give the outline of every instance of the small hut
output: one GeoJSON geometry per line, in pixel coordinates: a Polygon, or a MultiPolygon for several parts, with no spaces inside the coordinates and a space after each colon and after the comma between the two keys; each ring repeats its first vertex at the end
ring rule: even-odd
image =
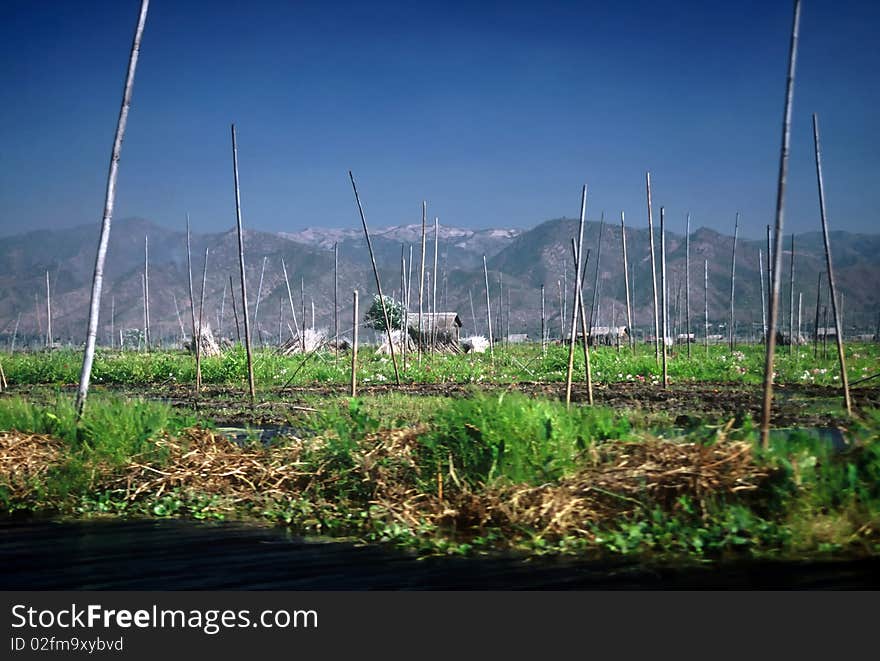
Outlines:
{"type": "Polygon", "coordinates": [[[422,313],[421,328],[419,326],[419,314],[409,314],[408,319],[408,334],[416,343],[421,342],[422,346],[431,348],[433,343],[434,349],[447,350],[455,352],[460,351],[460,330],[462,322],[458,314],[454,312],[439,312],[437,313],[422,313]]]}
{"type": "Polygon", "coordinates": [[[619,342],[621,344],[627,344],[629,335],[627,326],[596,326],[591,329],[590,339],[590,344],[594,346],[600,345],[613,346],[619,342]]]}

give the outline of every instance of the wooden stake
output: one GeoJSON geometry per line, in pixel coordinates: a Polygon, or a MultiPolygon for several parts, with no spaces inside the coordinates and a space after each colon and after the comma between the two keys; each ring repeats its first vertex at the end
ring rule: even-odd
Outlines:
{"type": "Polygon", "coordinates": [[[631,350],[635,355],[635,343],[633,329],[632,311],[630,293],[630,284],[625,229],[625,216],[623,211],[621,211],[621,216],[622,257],[623,259],[625,294],[627,321],[627,330],[629,337],[629,342],[631,350]]]}
{"type": "Polygon", "coordinates": [[[423,319],[423,302],[425,271],[426,243],[426,201],[422,201],[421,256],[420,264],[419,297],[419,311],[418,356],[418,361],[419,367],[421,366],[423,350],[423,334],[424,330],[423,319]]]}
{"type": "Polygon", "coordinates": [[[814,338],[814,359],[818,358],[819,327],[820,315],[820,303],[822,272],[820,271],[818,275],[816,304],[815,313],[814,338]]]}
{"type": "Polygon", "coordinates": [[[792,234],[791,239],[790,284],[789,282],[790,295],[789,318],[789,353],[790,357],[794,357],[794,273],[795,251],[795,243],[794,234],[792,234]]]}
{"type": "MultiPolygon", "coordinates": [[[[297,317],[290,287],[288,275],[283,257],[282,257],[281,261],[288,297],[290,309],[297,335],[300,340],[304,352],[304,341],[303,334],[298,323],[297,317]]],[[[305,319],[304,319],[303,328],[305,327],[305,319]]]]}
{"type": "MultiPolygon", "coordinates": [[[[573,370],[574,351],[579,308],[582,304],[581,297],[581,290],[580,286],[575,286],[574,303],[572,312],[571,331],[571,337],[567,367],[566,382],[566,406],[570,408],[573,370]]],[[[575,284],[579,284],[581,280],[581,257],[583,253],[583,240],[586,211],[587,186],[583,185],[578,233],[577,254],[575,273],[575,284]]],[[[585,327],[584,341],[588,343],[589,331],[585,327]]],[[[601,246],[601,232],[599,245],[601,246]]]]}
{"type": "Polygon", "coordinates": [[[334,242],[334,322],[335,364],[338,363],[339,349],[339,330],[338,307],[338,242],[334,242]]]}
{"type": "Polygon", "coordinates": [[[735,277],[736,251],[738,231],[739,212],[737,212],[735,219],[735,227],[733,241],[731,268],[731,288],[730,303],[729,326],[728,332],[729,336],[729,346],[731,353],[735,347],[735,277]]]}
{"type": "Polygon", "coordinates": [[[665,211],[663,205],[660,208],[660,234],[661,246],[660,250],[661,262],[661,284],[662,306],[662,332],[663,336],[662,365],[662,379],[664,388],[668,388],[667,349],[666,345],[668,330],[667,291],[666,274],[665,224],[665,211]]]}
{"type": "Polygon", "coordinates": [[[543,282],[541,286],[541,347],[542,355],[546,355],[546,346],[545,323],[545,290],[543,282]]]}
{"type": "MultiPolygon", "coordinates": [[[[791,113],[800,11],[800,0],[795,0],[790,46],[782,134],[777,192],[774,245],[780,247],[783,228],[784,210],[784,198],[789,157],[791,113]]],[[[761,425],[761,445],[765,448],[769,447],[770,418],[771,414],[776,340],[776,331],[779,308],[779,275],[781,263],[781,250],[775,250],[772,256],[773,268],[773,284],[770,294],[768,338],[764,374],[764,386],[761,425]]]]}
{"type": "Polygon", "coordinates": [[[50,279],[49,272],[47,269],[46,274],[47,309],[47,323],[46,346],[47,348],[51,348],[53,335],[52,330],[51,296],[50,289],[50,279]]]}
{"type": "Polygon", "coordinates": [[[351,397],[355,397],[357,382],[356,376],[357,364],[358,340],[359,319],[358,310],[358,290],[353,290],[353,316],[352,320],[353,326],[353,340],[351,366],[350,389],[351,397]]]}
{"type": "Polygon", "coordinates": [[[391,327],[386,304],[382,292],[379,274],[376,264],[372,246],[363,209],[361,204],[352,172],[349,171],[350,178],[359,212],[361,218],[375,278],[383,314],[395,376],[396,385],[400,386],[400,378],[391,333],[391,327]]]}
{"type": "Polygon", "coordinates": [[[115,197],[121,149],[130,106],[137,60],[148,8],[149,0],[142,0],[138,22],[133,39],[121,106],[110,160],[102,224],[92,285],[89,316],[83,362],[79,380],[76,403],[77,419],[81,419],[84,409],[90,381],[98,326],[103,276],[115,197]]]}
{"type": "Polygon", "coordinates": [[[254,315],[254,326],[256,327],[261,347],[263,344],[263,334],[261,325],[259,322],[259,309],[261,300],[262,288],[266,264],[267,260],[267,256],[264,256],[262,263],[257,295],[256,299],[254,315]]]}
{"type": "Polygon", "coordinates": [[[232,123],[231,128],[235,198],[238,240],[241,293],[245,342],[248,370],[248,385],[251,404],[255,405],[255,390],[250,323],[248,308],[244,251],[244,243],[242,222],[237,152],[237,144],[235,127],[232,123]]]}
{"type": "Polygon", "coordinates": [[[431,325],[431,353],[433,358],[435,351],[436,339],[437,301],[437,281],[439,234],[439,218],[435,216],[434,227],[434,249],[432,279],[432,301],[431,305],[433,313],[431,325]]]}
{"type": "Polygon", "coordinates": [[[489,342],[490,356],[494,366],[494,342],[492,333],[491,316],[490,296],[486,256],[483,255],[484,274],[486,293],[487,315],[488,340],[489,342]]]}
{"type": "Polygon", "coordinates": [[[17,316],[13,334],[10,351],[11,354],[14,354],[15,350],[15,346],[17,337],[17,332],[19,327],[21,316],[21,312],[19,312],[17,316]]]}
{"type": "MultiPolygon", "coordinates": [[[[587,386],[588,396],[588,403],[592,406],[594,402],[592,381],[591,362],[588,340],[586,312],[583,303],[584,298],[583,291],[583,287],[590,256],[590,250],[588,247],[581,270],[582,274],[580,281],[576,280],[574,284],[578,289],[581,303],[578,307],[583,337],[583,347],[585,370],[585,381],[587,386]]],[[[571,243],[576,272],[578,267],[578,258],[577,247],[573,237],[571,243]]]]}
{"type": "Polygon", "coordinates": [[[818,115],[813,113],[813,130],[816,170],[819,196],[819,202],[827,269],[831,303],[836,332],[836,340],[845,404],[848,414],[852,416],[852,404],[849,389],[848,378],[846,367],[843,337],[843,330],[838,309],[835,280],[834,276],[825,202],[818,120],[818,115]]]}
{"type": "MultiPolygon", "coordinates": [[[[592,338],[592,330],[594,323],[598,325],[598,314],[597,310],[598,302],[601,250],[603,230],[604,228],[604,210],[601,214],[597,243],[597,254],[595,275],[593,293],[589,319],[588,338],[592,338]],[[594,312],[596,315],[594,318],[594,312]]],[[[578,277],[575,282],[579,282],[580,278],[578,277]]]]}
{"type": "Polygon", "coordinates": [[[798,341],[799,343],[802,336],[802,308],[803,296],[802,292],[799,292],[798,296],[797,331],[797,335],[798,341]]]}
{"type": "Polygon", "coordinates": [[[225,311],[225,301],[227,286],[224,278],[224,285],[222,293],[220,310],[218,320],[218,338],[222,339],[223,324],[225,311]]]}
{"type": "Polygon", "coordinates": [[[172,294],[173,298],[177,320],[178,320],[181,332],[181,339],[185,338],[185,331],[182,319],[179,310],[178,301],[177,303],[176,295],[172,294]]]}
{"type": "Polygon", "coordinates": [[[708,306],[708,260],[704,260],[704,321],[705,345],[707,356],[709,353],[709,329],[708,306]]]}
{"type": "Polygon", "coordinates": [[[235,301],[233,281],[231,274],[229,277],[230,291],[232,301],[232,305],[235,324],[236,330],[236,341],[241,344],[241,338],[239,321],[237,311],[237,307],[235,301]]]}
{"type": "Polygon", "coordinates": [[[202,329],[204,301],[206,287],[206,283],[208,259],[208,249],[206,246],[205,253],[205,258],[203,268],[203,274],[202,285],[200,293],[200,299],[196,343],[196,398],[200,393],[202,376],[201,372],[202,329]]]}
{"type": "Polygon", "coordinates": [[[144,280],[144,304],[145,326],[145,341],[148,352],[152,344],[151,337],[150,312],[149,307],[149,259],[148,238],[145,234],[145,257],[144,280]]]}
{"type": "Polygon", "coordinates": [[[192,273],[191,244],[190,218],[188,212],[186,215],[186,243],[187,257],[188,279],[191,319],[191,337],[195,342],[196,334],[195,309],[194,292],[192,273]]]}
{"type": "Polygon", "coordinates": [[[687,355],[689,359],[691,356],[691,342],[690,333],[691,329],[690,316],[690,214],[688,212],[686,222],[686,248],[685,283],[685,304],[687,355]]]}
{"type": "Polygon", "coordinates": [[[766,344],[767,336],[767,328],[766,309],[765,294],[762,257],[762,252],[760,248],[758,252],[759,262],[759,271],[758,269],[761,295],[762,317],[762,321],[763,339],[766,344]]]}

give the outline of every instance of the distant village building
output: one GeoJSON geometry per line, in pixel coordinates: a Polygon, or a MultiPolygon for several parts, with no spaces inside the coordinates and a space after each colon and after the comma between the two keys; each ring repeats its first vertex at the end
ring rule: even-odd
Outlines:
{"type": "Polygon", "coordinates": [[[422,313],[421,329],[419,325],[419,314],[409,314],[407,326],[409,336],[417,343],[421,342],[423,347],[443,348],[458,352],[460,348],[460,330],[462,326],[462,322],[458,314],[454,312],[439,312],[437,313],[422,313]]]}
{"type": "Polygon", "coordinates": [[[615,346],[618,342],[625,345],[628,341],[629,335],[629,329],[624,326],[596,326],[591,329],[590,339],[591,346],[605,345],[606,346],[615,346]]]}

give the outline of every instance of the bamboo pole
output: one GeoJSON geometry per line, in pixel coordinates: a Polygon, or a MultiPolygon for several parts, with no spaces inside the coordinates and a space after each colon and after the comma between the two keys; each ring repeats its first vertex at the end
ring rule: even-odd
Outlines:
{"type": "Polygon", "coordinates": [[[668,388],[667,348],[666,345],[668,330],[667,292],[666,271],[665,225],[665,211],[663,205],[660,208],[660,236],[661,246],[660,250],[661,266],[661,285],[662,307],[662,332],[663,336],[662,340],[663,344],[662,355],[662,379],[664,388],[668,388]]]}
{"type": "Polygon", "coordinates": [[[350,386],[350,392],[352,398],[356,396],[357,379],[356,377],[357,365],[358,339],[359,322],[358,307],[358,290],[353,290],[353,316],[352,320],[353,326],[353,339],[351,365],[350,386]]]}
{"type": "Polygon", "coordinates": [[[439,217],[435,216],[434,225],[434,248],[432,278],[432,300],[431,305],[433,313],[431,325],[431,353],[433,358],[435,351],[436,339],[437,301],[437,284],[439,233],[439,217]]]}
{"type": "Polygon", "coordinates": [[[235,198],[238,241],[239,263],[241,286],[241,293],[244,331],[248,370],[248,385],[251,404],[255,404],[255,390],[251,336],[246,284],[246,275],[244,253],[244,244],[241,209],[236,136],[235,127],[232,123],[231,128],[235,198]]]}
{"type": "Polygon", "coordinates": [[[690,316],[690,214],[688,212],[686,222],[686,252],[685,275],[685,315],[687,351],[687,356],[690,360],[691,354],[691,337],[690,333],[691,329],[690,316]]]}
{"type": "Polygon", "coordinates": [[[728,333],[729,337],[729,346],[731,353],[735,347],[735,279],[736,251],[738,232],[738,223],[740,214],[737,212],[735,218],[735,227],[733,239],[732,257],[731,264],[731,287],[730,302],[729,325],[728,333]]]}
{"type": "Polygon", "coordinates": [[[824,192],[818,120],[818,116],[814,113],[812,117],[813,121],[813,130],[816,170],[818,188],[820,212],[822,227],[831,303],[835,326],[838,357],[845,403],[848,415],[852,415],[852,404],[849,390],[848,377],[846,367],[843,337],[843,331],[837,304],[836,286],[833,269],[824,192]]]}
{"type": "Polygon", "coordinates": [[[546,321],[545,310],[545,288],[542,282],[540,292],[541,290],[541,347],[542,355],[546,355],[546,344],[545,325],[546,321]]]}
{"type": "Polygon", "coordinates": [[[822,345],[822,359],[827,361],[827,345],[828,315],[827,304],[823,306],[823,322],[822,345]]]}
{"type": "Polygon", "coordinates": [[[789,353],[790,357],[794,357],[794,273],[795,251],[795,240],[794,235],[792,232],[791,241],[790,281],[789,286],[790,299],[789,314],[789,353]]]}
{"type": "MultiPolygon", "coordinates": [[[[800,0],[795,0],[790,46],[781,142],[779,173],[777,187],[774,246],[780,246],[783,228],[784,212],[784,198],[789,157],[791,113],[800,11],[800,0]]],[[[781,250],[775,250],[773,256],[773,286],[770,293],[768,340],[765,361],[763,399],[761,423],[761,445],[766,449],[769,445],[769,439],[776,340],[775,336],[779,309],[779,278],[781,250]]]]}
{"type": "Polygon", "coordinates": [[[115,340],[115,296],[111,296],[111,349],[114,348],[115,340]]]}
{"type": "Polygon", "coordinates": [[[565,318],[563,312],[564,308],[563,303],[564,302],[562,285],[561,280],[557,279],[557,284],[559,299],[560,321],[560,341],[563,342],[565,337],[564,328],[565,318]]]}
{"type": "MultiPolygon", "coordinates": [[[[290,287],[288,275],[283,257],[281,259],[283,274],[284,276],[290,309],[297,335],[300,339],[301,344],[303,341],[303,334],[298,323],[297,317],[290,287]]],[[[303,331],[305,326],[305,319],[303,319],[303,331]]]]}
{"type": "Polygon", "coordinates": [[[468,291],[470,308],[472,315],[473,330],[473,334],[476,335],[477,331],[477,322],[475,313],[475,309],[473,303],[472,292],[472,288],[469,287],[468,291]]]}
{"type": "Polygon", "coordinates": [[[767,337],[767,329],[766,308],[765,293],[762,257],[762,252],[760,248],[758,251],[759,264],[758,269],[761,295],[762,317],[762,323],[763,339],[766,344],[767,337]]]}
{"type": "MultiPolygon", "coordinates": [[[[586,211],[587,186],[583,184],[578,232],[577,255],[575,269],[575,290],[571,326],[571,337],[567,367],[566,382],[566,406],[570,408],[573,370],[574,350],[579,307],[582,303],[581,298],[581,289],[578,285],[581,279],[581,257],[583,253],[583,240],[586,211]]],[[[589,336],[586,327],[584,341],[587,342],[589,336]]],[[[599,245],[601,246],[601,232],[599,245]]]]}
{"type": "Polygon", "coordinates": [[[83,362],[79,380],[76,403],[77,419],[82,417],[88,392],[95,349],[104,269],[116,191],[116,186],[121,149],[130,106],[136,66],[149,3],[149,0],[142,0],[139,17],[132,44],[121,106],[112,149],[108,175],[102,224],[92,285],[89,316],[83,362]]]}
{"type": "Polygon", "coordinates": [[[334,363],[338,364],[339,348],[339,330],[338,307],[338,242],[334,242],[334,332],[335,354],[334,363]]]}
{"type": "Polygon", "coordinates": [[[145,337],[146,347],[149,352],[152,344],[149,302],[150,298],[149,279],[149,259],[148,236],[145,235],[145,252],[144,285],[144,303],[145,325],[145,337]]]}
{"type": "Polygon", "coordinates": [[[709,329],[708,306],[708,260],[704,260],[704,324],[705,342],[706,354],[709,355],[709,329]]]}
{"type": "MultiPolygon", "coordinates": [[[[575,281],[575,285],[578,289],[581,303],[578,307],[583,337],[583,347],[585,371],[585,381],[587,386],[588,396],[588,403],[592,406],[594,402],[593,395],[591,361],[588,343],[588,335],[586,329],[587,323],[585,307],[582,303],[584,299],[583,292],[583,287],[590,256],[590,250],[588,247],[584,260],[581,279],[575,281]]],[[[572,252],[576,270],[578,266],[578,253],[574,238],[571,238],[571,242],[572,252]]]]}
{"type": "Polygon", "coordinates": [[[187,257],[188,279],[191,319],[191,337],[195,342],[196,333],[195,310],[194,289],[193,285],[192,272],[191,245],[191,238],[190,221],[189,212],[186,215],[186,243],[187,257]]]}
{"type": "Polygon", "coordinates": [[[225,302],[227,287],[226,283],[224,278],[224,285],[221,298],[221,305],[218,320],[218,338],[222,339],[223,323],[225,311],[225,302]]]}
{"type": "Polygon", "coordinates": [[[52,322],[51,303],[50,280],[49,269],[46,273],[47,311],[47,323],[46,346],[47,348],[51,348],[52,342],[52,322]]]}
{"type": "Polygon", "coordinates": [[[259,321],[259,309],[261,300],[263,283],[266,264],[267,260],[267,256],[264,256],[262,263],[254,313],[254,325],[257,330],[261,347],[263,344],[263,336],[262,327],[259,321]]]}
{"type": "Polygon", "coordinates": [[[236,339],[239,344],[241,341],[240,326],[237,311],[237,307],[235,301],[233,281],[231,274],[229,277],[230,291],[232,301],[233,314],[235,323],[236,331],[236,339]]]}
{"type": "Polygon", "coordinates": [[[282,345],[283,341],[283,299],[279,299],[279,306],[278,343],[279,349],[282,345]]]}
{"type": "Polygon", "coordinates": [[[491,318],[490,296],[488,275],[487,264],[485,255],[483,255],[484,274],[486,291],[487,317],[488,338],[489,342],[490,354],[491,359],[494,366],[494,341],[492,333],[491,318]]]}
{"type": "MultiPolygon", "coordinates": [[[[589,319],[588,337],[591,339],[592,335],[592,329],[594,324],[598,324],[598,302],[600,270],[601,250],[602,240],[604,225],[604,210],[600,218],[600,224],[597,242],[597,254],[593,294],[589,319]],[[594,312],[596,315],[594,318],[594,312]]],[[[579,282],[579,276],[574,282],[579,282]]]]}
{"type": "Polygon", "coordinates": [[[179,310],[178,301],[177,303],[176,295],[172,294],[175,308],[176,317],[179,323],[180,328],[181,332],[181,339],[185,338],[185,331],[184,326],[179,310]]]}
{"type": "MultiPolygon", "coordinates": [[[[768,257],[767,262],[767,281],[768,303],[773,281],[773,261],[774,247],[772,244],[771,229],[770,225],[766,225],[766,248],[768,257]]],[[[781,256],[780,258],[780,265],[781,263],[781,256]]],[[[768,312],[769,310],[769,303],[768,305],[768,312]]]]}
{"type": "Polygon", "coordinates": [[[650,172],[646,172],[647,206],[648,212],[649,245],[650,251],[651,270],[652,282],[653,306],[655,345],[655,359],[658,366],[660,365],[660,336],[658,302],[654,237],[653,227],[650,172]]]}
{"type": "Polygon", "coordinates": [[[818,275],[816,304],[815,313],[814,338],[814,359],[818,359],[819,326],[820,316],[821,283],[822,277],[821,270],[818,275]]]}
{"type": "Polygon", "coordinates": [[[421,368],[423,349],[423,335],[424,331],[423,318],[423,302],[425,271],[426,243],[426,201],[422,201],[421,248],[420,272],[418,300],[419,306],[419,313],[418,321],[419,325],[418,340],[418,364],[421,368]]]}
{"type": "Polygon", "coordinates": [[[145,275],[146,274],[142,273],[142,294],[143,304],[142,310],[143,318],[143,328],[144,350],[147,351],[146,334],[147,336],[146,326],[147,322],[146,317],[146,282],[145,275]]]}
{"type": "Polygon", "coordinates": [[[402,368],[405,374],[407,367],[407,324],[406,291],[406,266],[405,245],[401,242],[401,267],[400,278],[401,292],[400,297],[404,309],[401,330],[401,346],[402,368]]]}
{"type": "Polygon", "coordinates": [[[204,301],[206,286],[208,259],[209,252],[206,246],[204,260],[202,285],[200,293],[200,298],[198,320],[196,343],[196,399],[200,394],[202,377],[201,372],[202,333],[203,325],[203,317],[204,301]]]}
{"type": "Polygon", "coordinates": [[[802,308],[803,296],[802,292],[799,292],[798,296],[797,331],[797,335],[798,341],[799,343],[802,336],[802,308]]]}
{"type": "Polygon", "coordinates": [[[381,284],[378,270],[376,264],[371,241],[362,207],[357,190],[353,174],[349,171],[350,178],[362,222],[374,274],[383,314],[395,376],[396,384],[400,386],[400,380],[391,332],[391,328],[387,309],[384,297],[382,293],[381,284]]]}
{"type": "Polygon", "coordinates": [[[635,355],[635,344],[632,325],[632,311],[630,293],[630,284],[626,242],[625,221],[625,216],[622,210],[620,215],[621,223],[622,255],[624,270],[625,300],[626,302],[627,326],[627,330],[629,337],[629,342],[631,350],[635,355]]]}
{"type": "Polygon", "coordinates": [[[16,321],[13,334],[10,351],[11,354],[14,354],[15,350],[15,346],[17,338],[17,332],[19,327],[21,316],[21,311],[17,315],[16,321]]]}

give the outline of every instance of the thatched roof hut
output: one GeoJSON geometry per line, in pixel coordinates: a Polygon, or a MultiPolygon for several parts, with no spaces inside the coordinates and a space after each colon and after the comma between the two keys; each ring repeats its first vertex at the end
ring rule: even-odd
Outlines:
{"type": "Polygon", "coordinates": [[[458,314],[454,312],[440,312],[436,313],[422,313],[421,328],[419,326],[419,314],[410,314],[408,318],[408,335],[417,342],[421,341],[422,345],[429,347],[434,344],[435,348],[446,347],[454,351],[459,350],[461,320],[458,314]]]}

